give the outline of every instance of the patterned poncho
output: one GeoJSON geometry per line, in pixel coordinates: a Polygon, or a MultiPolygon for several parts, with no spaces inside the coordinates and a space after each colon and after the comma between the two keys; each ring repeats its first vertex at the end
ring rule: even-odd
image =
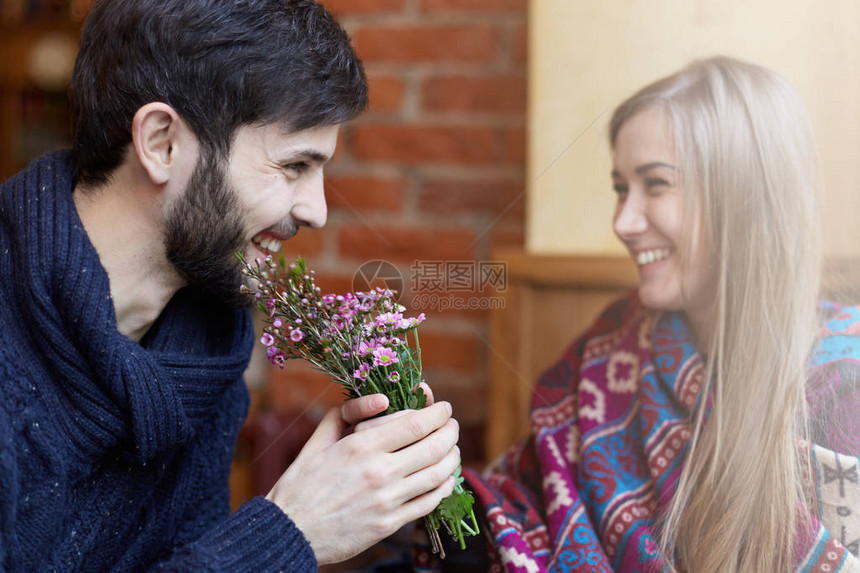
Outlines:
{"type": "MultiPolygon", "coordinates": [[[[656,517],[673,495],[692,435],[689,419],[703,385],[705,367],[681,313],[654,314],[645,309],[634,295],[614,303],[585,334],[571,346],[560,361],[542,376],[533,395],[530,438],[514,447],[485,475],[465,471],[488,523],[493,571],[523,572],[558,571],[671,571],[657,551],[656,517]]],[[[860,311],[825,304],[829,320],[810,376],[809,399],[812,419],[827,419],[831,423],[812,426],[812,456],[817,474],[815,488],[822,514],[811,537],[798,542],[795,571],[860,571],[856,556],[860,542],[860,489],[857,471],[860,451],[860,382],[854,382],[860,362],[860,311]]],[[[438,570],[429,554],[418,552],[418,570],[438,570]]]]}

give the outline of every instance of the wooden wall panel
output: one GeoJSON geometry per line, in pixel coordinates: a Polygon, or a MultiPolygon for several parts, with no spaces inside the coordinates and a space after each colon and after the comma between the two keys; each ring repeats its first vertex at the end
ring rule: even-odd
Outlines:
{"type": "Polygon", "coordinates": [[[562,0],[536,0],[529,3],[529,85],[527,245],[529,252],[583,254],[621,254],[623,250],[613,236],[610,223],[614,201],[610,180],[611,158],[606,130],[613,108],[645,84],[676,70],[693,59],[719,54],[747,59],[777,70],[792,83],[808,106],[818,144],[823,188],[824,239],[826,252],[836,255],[860,256],[860,195],[855,191],[854,172],[860,149],[860,73],[860,35],[856,34],[860,16],[860,3],[855,0],[602,0],[597,2],[562,0]]]}
{"type": "Polygon", "coordinates": [[[527,435],[529,406],[534,385],[541,373],[558,359],[564,350],[596,317],[609,302],[638,285],[638,279],[634,264],[626,257],[610,257],[529,255],[516,251],[495,253],[494,260],[508,262],[508,290],[503,293],[505,304],[503,309],[493,311],[491,315],[490,344],[490,377],[486,445],[486,459],[491,461],[518,439],[527,435]]]}

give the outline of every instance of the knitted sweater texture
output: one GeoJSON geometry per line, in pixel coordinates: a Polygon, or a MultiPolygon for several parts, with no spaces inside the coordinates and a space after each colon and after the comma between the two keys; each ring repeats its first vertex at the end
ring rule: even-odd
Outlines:
{"type": "Polygon", "coordinates": [[[248,396],[242,377],[254,341],[248,312],[230,311],[198,292],[183,288],[171,301],[140,344],[118,333],[108,278],[78,216],[72,197],[74,170],[70,153],[60,152],[44,156],[0,186],[0,569],[7,571],[315,571],[317,566],[312,550],[292,521],[272,503],[256,497],[230,516],[228,477],[235,439],[247,412],[248,396]]]}

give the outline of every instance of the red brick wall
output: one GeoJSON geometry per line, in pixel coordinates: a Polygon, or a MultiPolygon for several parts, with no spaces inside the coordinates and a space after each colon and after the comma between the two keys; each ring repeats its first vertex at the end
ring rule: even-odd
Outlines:
{"type": "MultiPolygon", "coordinates": [[[[487,261],[496,246],[522,246],[524,230],[527,0],[322,0],[348,30],[365,65],[370,84],[370,111],[343,130],[336,158],[327,170],[328,224],[323,231],[304,230],[284,248],[288,256],[304,254],[324,288],[339,292],[351,290],[353,274],[367,260],[382,259],[397,265],[405,281],[404,303],[412,316],[423,310],[429,317],[420,330],[426,377],[438,398],[451,401],[462,428],[461,446],[466,460],[480,460],[486,407],[488,314],[481,310],[438,310],[420,302],[411,288],[414,262],[487,261]]],[[[282,372],[271,367],[264,398],[277,410],[306,409],[314,417],[341,400],[339,389],[295,361],[282,372]]],[[[469,299],[488,293],[445,290],[449,284],[431,294],[469,299]]]]}

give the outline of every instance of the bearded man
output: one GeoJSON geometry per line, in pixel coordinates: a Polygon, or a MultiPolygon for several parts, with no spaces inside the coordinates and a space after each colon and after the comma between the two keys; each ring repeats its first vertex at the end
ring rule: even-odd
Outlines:
{"type": "Polygon", "coordinates": [[[235,252],[253,259],[276,251],[302,227],[321,228],[327,219],[322,174],[335,149],[339,127],[367,106],[367,80],[345,32],[324,8],[311,0],[102,0],[96,2],[84,26],[71,88],[74,150],[45,155],[0,186],[0,504],[0,569],[7,571],[200,570],[215,571],[316,570],[319,564],[347,559],[433,509],[453,488],[452,473],[459,462],[458,429],[448,404],[440,402],[418,412],[375,420],[359,433],[347,433],[348,426],[385,410],[384,396],[367,396],[328,413],[302,452],[267,496],[252,499],[231,516],[228,505],[228,476],[234,441],[247,412],[248,394],[242,379],[254,339],[235,252]]]}

